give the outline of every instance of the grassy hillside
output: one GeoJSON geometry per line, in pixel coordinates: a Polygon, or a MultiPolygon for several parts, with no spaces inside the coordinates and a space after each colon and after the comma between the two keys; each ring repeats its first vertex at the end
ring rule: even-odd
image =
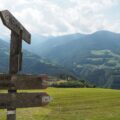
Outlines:
{"type": "MultiPolygon", "coordinates": [[[[120,91],[116,90],[104,89],[88,89],[84,88],[80,89],[62,89],[50,88],[46,90],[53,98],[52,102],[47,106],[43,108],[36,108],[22,109],[18,109],[17,112],[17,120],[120,120],[120,91]]],[[[5,120],[5,117],[6,111],[0,110],[0,120],[5,120]]]]}

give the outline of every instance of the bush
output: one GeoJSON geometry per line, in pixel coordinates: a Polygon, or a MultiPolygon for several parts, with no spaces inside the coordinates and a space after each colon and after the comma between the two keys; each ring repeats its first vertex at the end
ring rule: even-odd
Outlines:
{"type": "Polygon", "coordinates": [[[65,88],[78,88],[89,87],[93,87],[93,86],[86,83],[84,83],[80,81],[65,81],[67,82],[57,83],[52,84],[52,87],[65,88]]]}

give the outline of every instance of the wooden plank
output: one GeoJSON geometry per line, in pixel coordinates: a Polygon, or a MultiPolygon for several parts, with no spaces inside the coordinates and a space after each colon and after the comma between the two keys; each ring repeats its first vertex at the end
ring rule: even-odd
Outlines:
{"type": "MultiPolygon", "coordinates": [[[[21,35],[21,31],[20,30],[20,34],[19,36],[16,32],[12,31],[11,32],[11,38],[10,51],[9,66],[9,74],[14,75],[12,74],[16,74],[20,71],[19,68],[21,65],[18,64],[20,63],[19,60],[20,59],[18,55],[19,55],[21,51],[20,51],[22,44],[22,39],[20,39],[21,35]]],[[[11,107],[7,108],[7,112],[9,113],[9,112],[14,110],[15,112],[15,114],[10,114],[12,115],[8,114],[7,115],[7,120],[16,120],[16,107],[12,106],[14,107],[11,107]]],[[[9,94],[13,94],[17,93],[17,89],[15,88],[14,90],[11,84],[8,84],[9,88],[8,87],[8,92],[9,94]]]]}
{"type": "Polygon", "coordinates": [[[11,93],[13,94],[8,93],[4,93],[0,94],[0,109],[7,109],[11,108],[9,109],[16,108],[21,108],[34,107],[38,107],[47,105],[50,101],[50,96],[46,93],[43,92],[39,93],[11,93]]]}
{"type": "Polygon", "coordinates": [[[23,32],[21,30],[20,33],[18,43],[18,70],[21,71],[22,69],[22,36],[23,32]]]}
{"type": "Polygon", "coordinates": [[[21,60],[18,60],[22,58],[19,57],[19,55],[21,51],[20,52],[21,47],[20,49],[22,43],[20,42],[19,35],[12,31],[11,33],[11,37],[10,52],[10,58],[9,69],[9,73],[12,74],[17,74],[15,73],[19,72],[19,67],[22,65],[19,65],[19,61],[21,60]]]}
{"type": "Polygon", "coordinates": [[[18,56],[18,70],[21,71],[22,69],[22,63],[23,53],[21,51],[18,56]]]}
{"type": "Polygon", "coordinates": [[[7,74],[0,74],[0,80],[10,80],[11,79],[11,75],[7,74]]]}
{"type": "Polygon", "coordinates": [[[10,75],[12,76],[5,74],[0,74],[0,89],[10,89],[8,88],[21,90],[34,89],[46,89],[48,85],[47,84],[47,75],[10,75]]]}
{"type": "Polygon", "coordinates": [[[30,44],[31,42],[31,35],[23,26],[8,10],[3,10],[5,11],[0,11],[0,16],[2,20],[3,24],[11,30],[15,32],[19,35],[20,35],[20,31],[22,30],[23,34],[22,35],[22,39],[26,41],[26,42],[30,44]]]}

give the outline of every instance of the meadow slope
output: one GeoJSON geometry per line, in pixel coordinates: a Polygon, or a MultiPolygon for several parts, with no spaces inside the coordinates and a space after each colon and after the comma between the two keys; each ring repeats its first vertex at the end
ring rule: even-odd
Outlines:
{"type": "MultiPolygon", "coordinates": [[[[40,108],[36,108],[18,109],[17,112],[17,120],[120,120],[120,91],[118,90],[102,89],[92,88],[94,89],[86,88],[71,88],[67,89],[53,88],[48,88],[50,89],[44,90],[49,93],[53,98],[52,102],[47,106],[43,108],[39,107],[40,108]]],[[[6,112],[6,110],[0,110],[0,120],[5,120],[6,112]]],[[[37,91],[32,91],[35,92],[37,91]]]]}

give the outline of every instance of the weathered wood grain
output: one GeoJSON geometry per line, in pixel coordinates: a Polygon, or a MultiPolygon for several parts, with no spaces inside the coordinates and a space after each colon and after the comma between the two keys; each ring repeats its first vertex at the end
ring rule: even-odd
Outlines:
{"type": "Polygon", "coordinates": [[[19,35],[20,35],[20,31],[24,32],[22,34],[22,39],[26,41],[26,42],[30,44],[31,42],[31,35],[23,26],[8,10],[3,10],[5,11],[0,11],[0,16],[2,20],[3,24],[11,30],[15,32],[19,35]]]}
{"type": "Polygon", "coordinates": [[[19,56],[21,52],[20,50],[21,50],[20,46],[21,48],[21,43],[19,38],[19,34],[18,36],[15,32],[12,31],[11,33],[11,37],[10,50],[10,55],[9,70],[10,74],[17,74],[15,73],[19,72],[19,67],[23,64],[18,61],[22,61],[18,59],[21,59],[19,56]]]}
{"type": "Polygon", "coordinates": [[[9,94],[1,93],[0,96],[0,109],[9,109],[10,107],[11,111],[13,107],[13,109],[16,108],[21,108],[34,107],[38,107],[47,105],[50,101],[50,97],[47,93],[41,92],[43,93],[7,93],[9,94]]]}
{"type": "Polygon", "coordinates": [[[0,74],[0,89],[11,89],[9,88],[14,89],[22,90],[33,89],[46,89],[48,85],[47,84],[47,75],[14,75],[0,74]]]}

